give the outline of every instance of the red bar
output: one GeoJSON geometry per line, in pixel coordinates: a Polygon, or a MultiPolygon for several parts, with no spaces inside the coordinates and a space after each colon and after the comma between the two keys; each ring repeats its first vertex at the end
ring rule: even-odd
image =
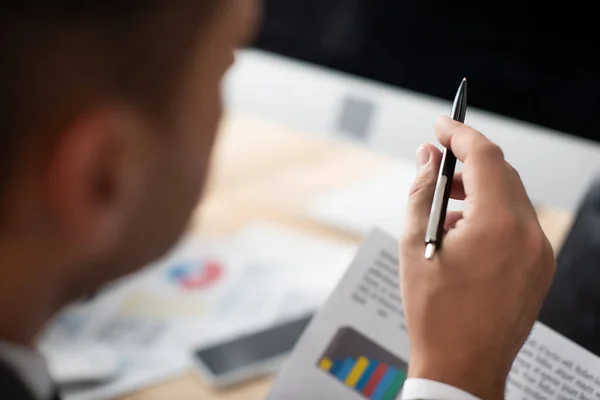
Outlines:
{"type": "Polygon", "coordinates": [[[379,364],[375,370],[367,383],[364,388],[362,392],[365,396],[369,397],[372,395],[380,381],[385,374],[389,366],[385,364],[379,364]]]}

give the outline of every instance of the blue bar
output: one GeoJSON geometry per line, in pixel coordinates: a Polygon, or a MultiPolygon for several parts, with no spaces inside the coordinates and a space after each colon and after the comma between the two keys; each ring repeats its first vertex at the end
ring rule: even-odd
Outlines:
{"type": "Polygon", "coordinates": [[[375,360],[369,360],[369,365],[365,371],[363,375],[359,381],[356,386],[356,390],[358,391],[362,391],[366,385],[371,376],[379,364],[379,362],[375,360]]]}
{"type": "Polygon", "coordinates": [[[343,382],[347,377],[352,369],[355,363],[355,360],[351,358],[346,358],[343,363],[343,364],[339,370],[336,374],[337,378],[343,382]]]}
{"type": "Polygon", "coordinates": [[[398,373],[398,369],[394,368],[395,367],[390,366],[385,374],[380,381],[376,389],[371,396],[371,400],[382,400],[383,396],[394,379],[397,373],[398,373]]]}
{"type": "Polygon", "coordinates": [[[340,369],[343,364],[344,363],[340,360],[333,360],[333,364],[331,368],[330,369],[329,373],[335,376],[337,376],[337,373],[340,369]]]}

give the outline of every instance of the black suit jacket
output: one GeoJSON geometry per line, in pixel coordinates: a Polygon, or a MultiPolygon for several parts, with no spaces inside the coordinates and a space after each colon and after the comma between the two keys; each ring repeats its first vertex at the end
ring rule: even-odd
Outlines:
{"type": "MultiPolygon", "coordinates": [[[[23,381],[18,374],[2,362],[0,362],[0,399],[5,400],[37,400],[23,381]]],[[[54,400],[60,400],[57,394],[51,399],[54,400]]]]}

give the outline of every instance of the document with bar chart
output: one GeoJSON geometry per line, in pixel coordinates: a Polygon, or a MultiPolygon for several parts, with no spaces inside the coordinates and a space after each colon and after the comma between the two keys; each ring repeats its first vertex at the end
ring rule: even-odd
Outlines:
{"type": "Polygon", "coordinates": [[[399,398],[405,380],[409,353],[408,336],[405,327],[399,289],[398,261],[396,240],[376,229],[363,245],[333,294],[313,319],[296,346],[295,350],[276,380],[267,398],[271,400],[325,400],[340,399],[359,400],[394,400],[399,398]]]}
{"type": "MultiPolygon", "coordinates": [[[[324,306],[314,317],[297,344],[295,349],[275,381],[266,400],[397,400],[401,398],[409,357],[409,345],[399,288],[397,240],[379,230],[374,230],[364,243],[336,289],[324,306]]],[[[538,321],[515,362],[507,383],[505,398],[509,400],[538,399],[600,399],[600,357],[582,347],[538,321]]]]}
{"type": "Polygon", "coordinates": [[[397,398],[406,377],[407,364],[349,326],[339,330],[318,362],[318,367],[336,379],[342,384],[359,393],[367,399],[384,400],[392,400],[397,398]]]}

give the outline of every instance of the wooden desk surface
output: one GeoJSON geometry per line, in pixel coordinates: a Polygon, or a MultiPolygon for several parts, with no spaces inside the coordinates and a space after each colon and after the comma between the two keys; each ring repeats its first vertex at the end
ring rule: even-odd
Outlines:
{"type": "MultiPolygon", "coordinates": [[[[194,218],[192,229],[214,235],[229,234],[246,224],[255,221],[268,221],[296,229],[302,232],[333,238],[343,241],[359,243],[361,238],[327,228],[305,216],[306,207],[310,201],[326,190],[349,183],[359,178],[394,165],[394,161],[356,146],[314,139],[307,135],[261,120],[249,117],[229,117],[223,123],[213,162],[213,169],[205,197],[194,218]]],[[[178,378],[122,398],[122,400],[197,399],[220,400],[252,400],[264,398],[273,379],[268,376],[231,389],[219,391],[212,390],[192,372],[178,378]]],[[[538,209],[541,224],[556,250],[559,247],[571,222],[571,214],[543,208],[538,209]]]]}

